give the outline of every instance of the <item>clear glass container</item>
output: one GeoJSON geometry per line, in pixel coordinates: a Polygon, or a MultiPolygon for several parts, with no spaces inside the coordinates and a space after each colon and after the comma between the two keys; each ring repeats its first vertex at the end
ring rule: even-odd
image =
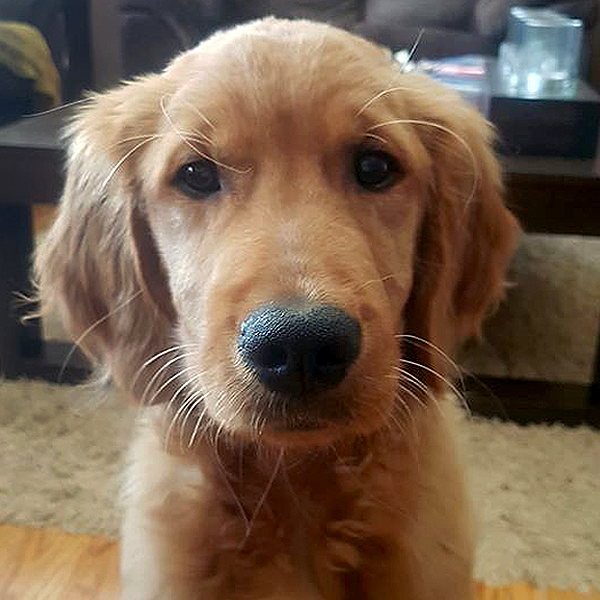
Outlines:
{"type": "Polygon", "coordinates": [[[576,90],[579,68],[583,28],[582,21],[558,13],[549,9],[513,7],[510,11],[507,41],[501,45],[499,52],[499,70],[504,87],[510,94],[528,97],[568,97],[573,95],[576,90]]]}

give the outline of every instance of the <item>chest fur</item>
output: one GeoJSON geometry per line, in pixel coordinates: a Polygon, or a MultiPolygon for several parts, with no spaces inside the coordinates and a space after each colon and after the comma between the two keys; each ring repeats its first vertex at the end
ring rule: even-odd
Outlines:
{"type": "Polygon", "coordinates": [[[349,447],[308,452],[278,451],[266,452],[258,447],[244,449],[212,445],[186,456],[166,452],[154,428],[143,428],[133,445],[125,519],[149,533],[163,580],[180,584],[191,593],[173,597],[239,600],[262,598],[272,600],[367,600],[378,598],[434,598],[434,589],[443,594],[448,582],[430,574],[430,564],[449,563],[445,573],[460,573],[461,581],[469,581],[472,550],[471,538],[466,521],[466,508],[458,469],[444,422],[430,418],[415,438],[389,436],[364,440],[349,447]]]}

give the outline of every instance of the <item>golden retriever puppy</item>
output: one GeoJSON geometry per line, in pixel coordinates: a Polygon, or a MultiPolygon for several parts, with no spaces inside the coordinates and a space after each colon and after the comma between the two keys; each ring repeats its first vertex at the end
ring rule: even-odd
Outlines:
{"type": "Polygon", "coordinates": [[[457,600],[471,597],[473,541],[470,513],[443,396],[452,373],[448,357],[455,343],[477,332],[484,316],[502,295],[504,274],[518,234],[517,223],[502,202],[499,168],[490,149],[490,126],[453,93],[421,76],[402,73],[383,49],[328,25],[269,18],[219,33],[174,60],[164,72],[139,79],[91,99],[70,124],[67,179],[58,217],[37,256],[35,268],[43,302],[59,306],[71,331],[91,358],[140,406],[125,487],[122,538],[122,592],[124,600],[457,600]]]}

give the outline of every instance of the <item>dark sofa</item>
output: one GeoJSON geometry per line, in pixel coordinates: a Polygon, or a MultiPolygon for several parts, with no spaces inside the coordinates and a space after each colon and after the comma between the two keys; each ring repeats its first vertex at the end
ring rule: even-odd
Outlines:
{"type": "MultiPolygon", "coordinates": [[[[194,45],[217,29],[266,15],[321,20],[340,26],[395,49],[411,47],[422,31],[415,58],[432,58],[469,53],[494,55],[505,33],[510,5],[547,5],[584,20],[588,33],[596,23],[596,0],[577,0],[557,2],[543,0],[151,0],[0,0],[0,20],[22,21],[35,26],[46,39],[63,82],[63,101],[76,99],[86,87],[97,89],[116,82],[117,77],[106,73],[110,70],[128,77],[162,68],[175,54],[194,45]],[[117,35],[121,46],[121,66],[102,64],[84,54],[98,50],[115,50],[117,35]],[[109,9],[116,6],[115,27],[99,27],[94,16],[109,9]],[[92,36],[86,32],[89,19],[92,36]],[[105,76],[99,81],[98,70],[105,76]]],[[[41,107],[35,100],[32,82],[20,79],[0,66],[0,124],[41,107]]],[[[584,65],[590,46],[587,42],[584,46],[584,65]]]]}
{"type": "Polygon", "coordinates": [[[130,75],[159,68],[176,52],[194,44],[215,29],[269,14],[282,17],[306,18],[330,22],[395,49],[411,47],[422,29],[423,33],[414,57],[435,58],[466,53],[478,53],[493,56],[505,34],[509,9],[513,5],[550,6],[564,13],[582,18],[589,32],[596,21],[596,0],[575,0],[568,2],[557,2],[538,0],[257,0],[122,0],[120,5],[125,75],[130,75]]]}

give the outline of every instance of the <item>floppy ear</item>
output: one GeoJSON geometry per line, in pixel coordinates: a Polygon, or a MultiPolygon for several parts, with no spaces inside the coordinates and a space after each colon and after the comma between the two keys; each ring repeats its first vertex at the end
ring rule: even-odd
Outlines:
{"type": "Polygon", "coordinates": [[[153,300],[163,269],[154,269],[152,282],[148,285],[144,276],[150,272],[149,263],[159,264],[149,231],[138,223],[136,194],[135,161],[156,130],[161,96],[164,92],[161,76],[152,76],[125,85],[106,94],[92,97],[67,129],[68,152],[66,181],[57,218],[36,253],[34,271],[43,311],[58,309],[71,335],[96,365],[107,370],[119,386],[139,398],[157,369],[144,369],[139,377],[136,373],[150,357],[166,348],[174,317],[167,301],[159,305],[153,300]]]}
{"type": "MultiPolygon", "coordinates": [[[[414,287],[407,311],[407,326],[413,334],[421,336],[451,354],[456,343],[480,333],[483,320],[504,296],[506,272],[520,233],[517,221],[505,205],[499,164],[492,151],[493,129],[478,113],[452,92],[422,77],[410,76],[414,93],[408,93],[411,118],[424,123],[414,126],[431,159],[431,169],[429,173],[429,197],[420,235],[414,287]]],[[[430,350],[418,349],[418,360],[443,373],[448,367],[443,358],[430,350]]],[[[439,378],[428,378],[432,386],[440,388],[439,378]]]]}

